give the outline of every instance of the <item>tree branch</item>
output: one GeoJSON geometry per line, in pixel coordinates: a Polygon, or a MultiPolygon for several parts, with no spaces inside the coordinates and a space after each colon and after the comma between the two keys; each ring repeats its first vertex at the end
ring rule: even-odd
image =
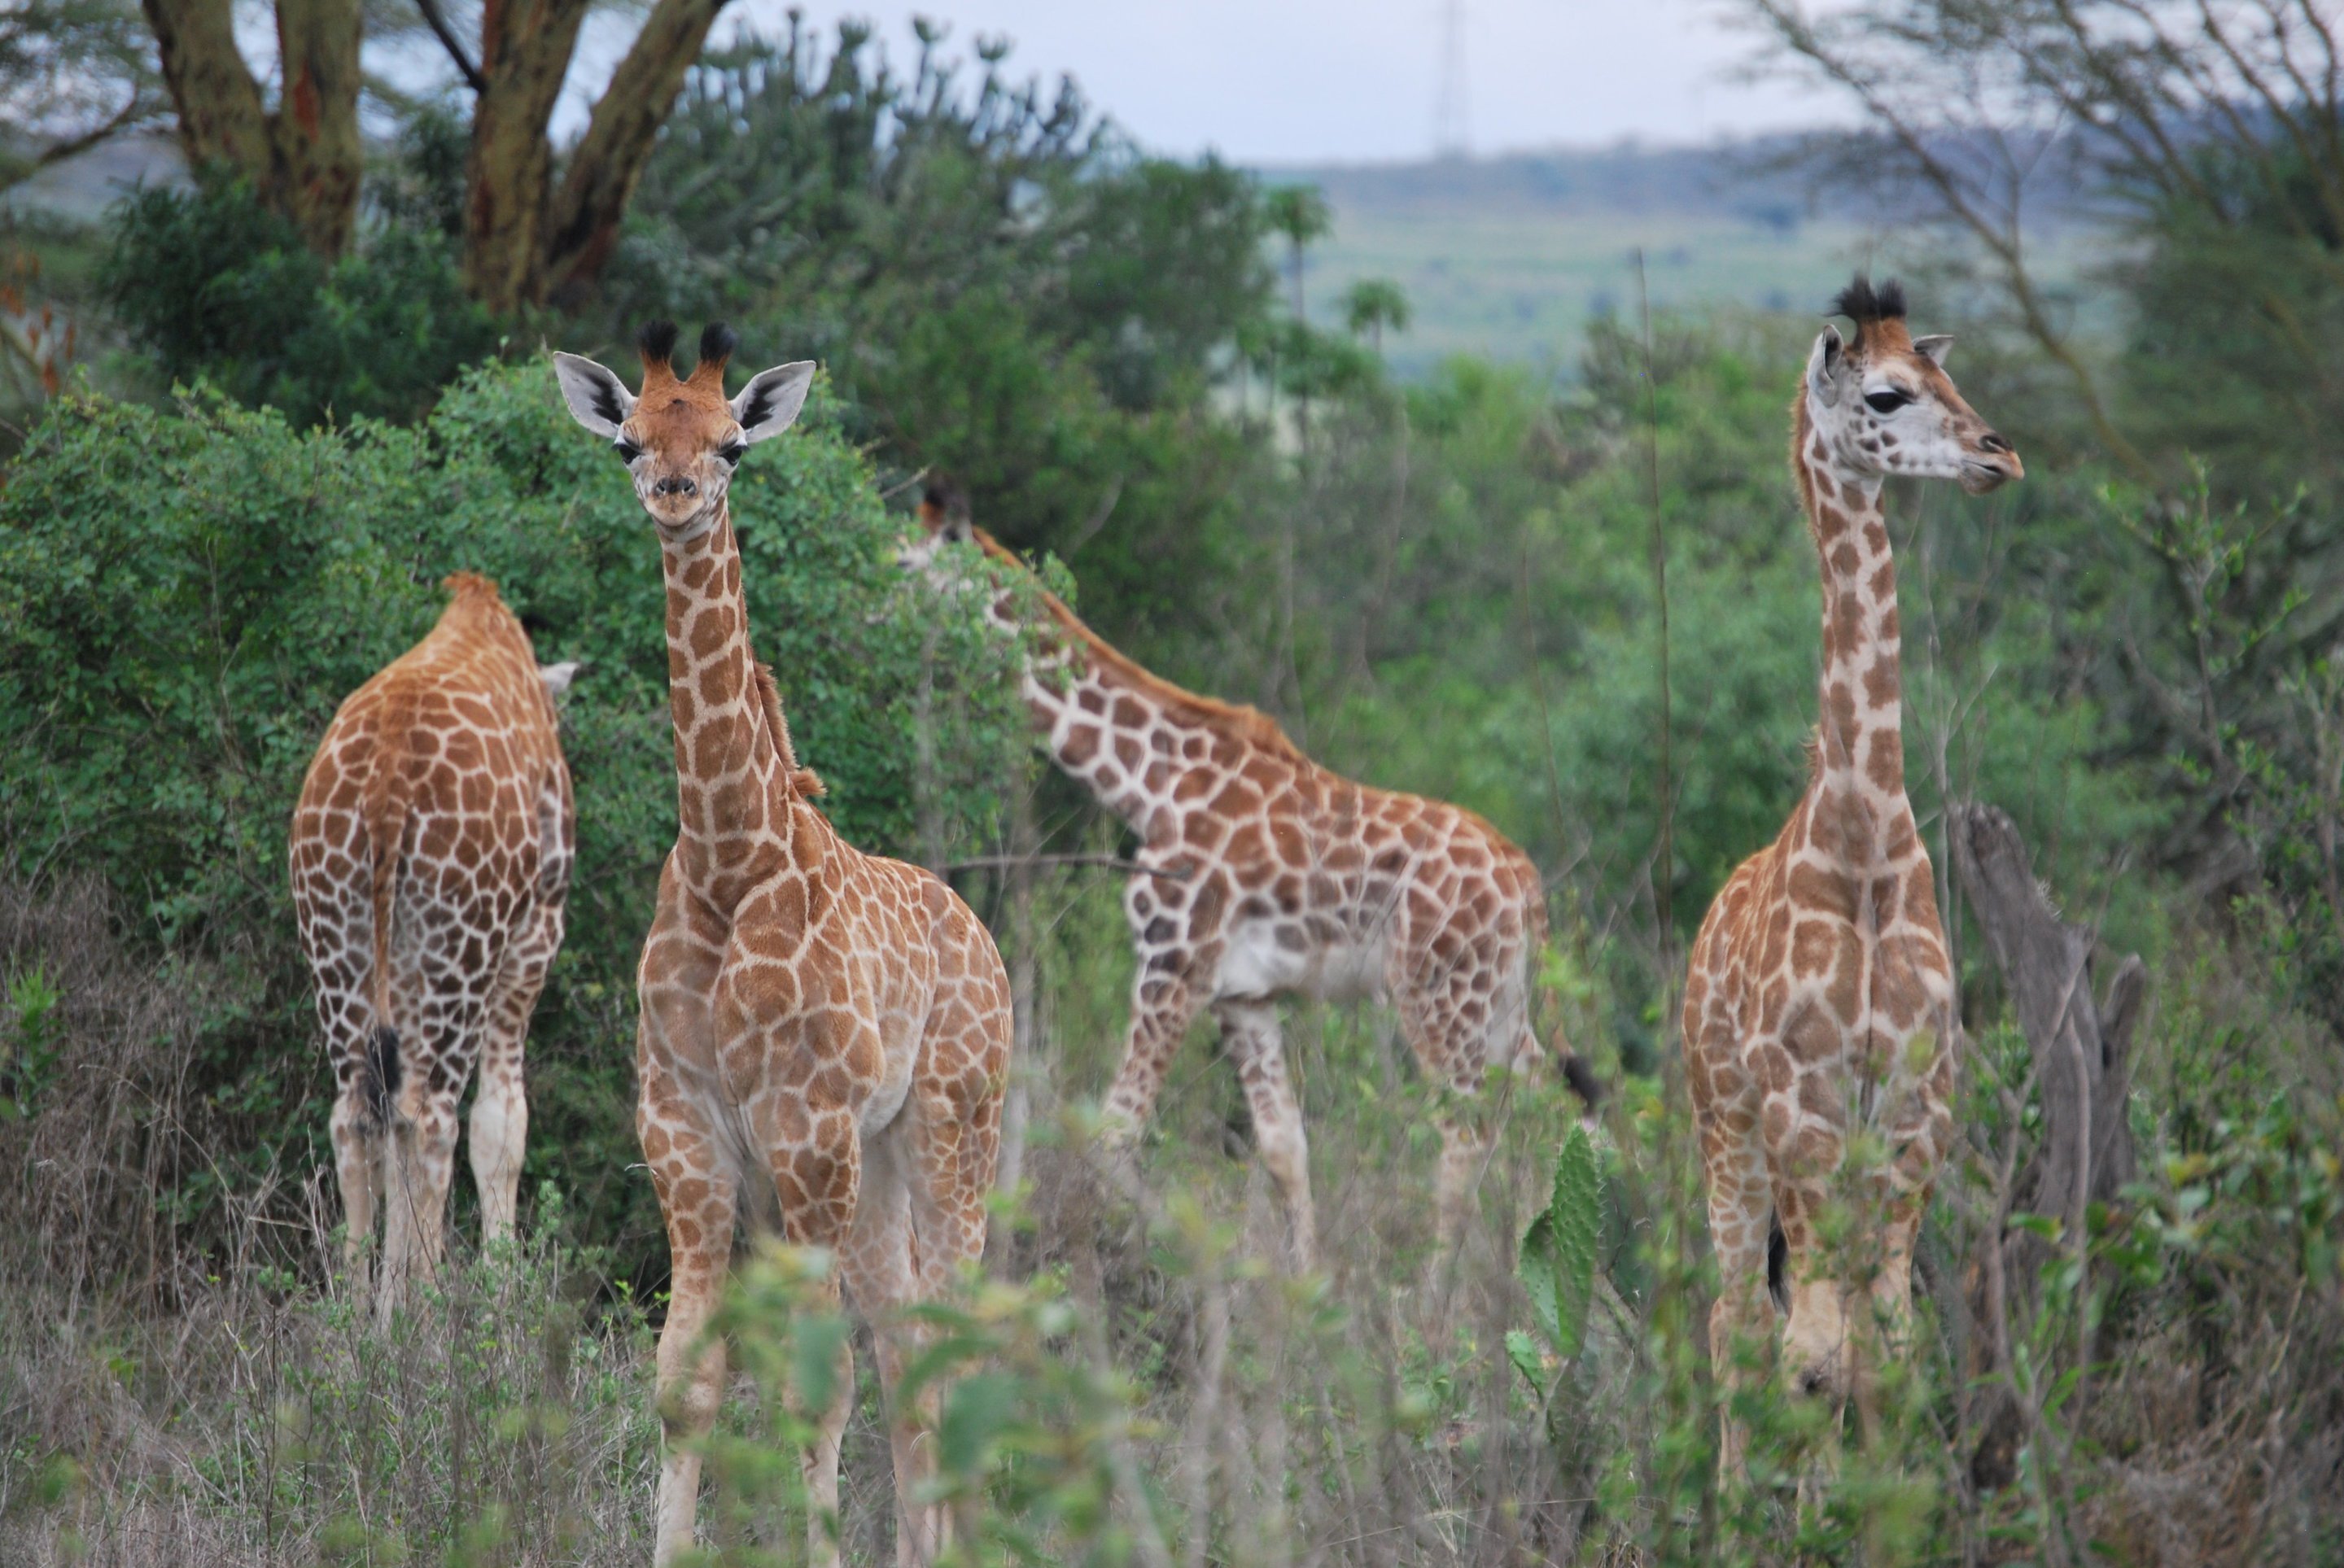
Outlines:
{"type": "Polygon", "coordinates": [[[437,0],[413,0],[432,34],[436,36],[471,90],[477,95],[487,92],[487,82],[480,69],[468,55],[437,0]]]}
{"type": "Polygon", "coordinates": [[[570,156],[568,173],[548,215],[541,274],[548,295],[575,295],[598,276],[618,236],[621,222],[661,128],[672,110],[687,71],[698,56],[726,0],[659,0],[596,106],[586,133],[570,156]]]}

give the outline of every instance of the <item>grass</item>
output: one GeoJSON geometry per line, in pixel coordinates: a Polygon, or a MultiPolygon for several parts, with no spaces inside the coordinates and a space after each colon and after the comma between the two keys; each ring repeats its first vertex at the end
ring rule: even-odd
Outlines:
{"type": "MultiPolygon", "coordinates": [[[[1026,1189],[1004,1202],[988,1272],[923,1318],[930,1373],[945,1381],[944,1480],[976,1518],[975,1562],[1355,1563],[1932,1562],[2325,1563],[2344,1548],[2344,1299],[2337,1282],[2339,1087],[2299,1025],[2260,1004],[2239,955],[2205,941],[2166,979],[2136,1080],[2135,1120],[2151,1183],[2096,1227],[2087,1275],[2056,1287],[2017,1338],[2033,1433],[2012,1487],[1982,1493],[1967,1481],[1965,1261],[1978,1245],[1979,1178],[2011,1135],[1980,1091],[1968,1117],[1976,1157],[1946,1175],[1923,1258],[1915,1349],[1868,1432],[1765,1383],[1736,1409],[1755,1429],[1760,1486],[1718,1490],[1705,1327],[1710,1279],[1682,1084],[1623,1078],[1601,1126],[1602,1267],[1575,1357],[1520,1334],[1538,1321],[1509,1263],[1580,1109],[1553,1085],[1517,1086],[1501,1100],[1479,1226],[1454,1270],[1433,1252],[1431,1102],[1382,1011],[1297,1010],[1287,1035],[1311,1129],[1324,1273],[1279,1278],[1276,1195],[1246,1151],[1239,1091],[1202,1037],[1182,1055],[1134,1188],[1119,1192],[1090,1153],[1091,1101],[1117,1049],[1127,960],[1106,882],[1068,877],[1041,892],[1037,1050],[1021,1068],[1034,1112],[1026,1189]],[[2065,1355],[2082,1320],[2093,1324],[2089,1375],[2065,1355]]],[[[27,1220],[0,1241],[0,1553],[9,1564],[619,1563],[646,1559],[657,1451],[649,1357],[661,1302],[635,1301],[567,1231],[559,1192],[539,1193],[518,1251],[465,1261],[387,1337],[371,1333],[322,1271],[334,1249],[320,1204],[304,1224],[255,1201],[227,1256],[179,1255],[146,1291],[128,1291],[110,1236],[76,1232],[52,1171],[15,1161],[28,1127],[80,1103],[56,1094],[6,1132],[27,1220]]],[[[727,1564],[793,1561],[803,1523],[782,1382],[816,1318],[802,1258],[747,1251],[729,1319],[739,1353],[704,1515],[708,1550],[727,1564]]],[[[860,1354],[840,1524],[850,1562],[892,1554],[887,1447],[867,1350],[860,1354]]],[[[51,950],[38,962],[69,984],[17,988],[40,1031],[171,1030],[171,1014],[92,1008],[92,990],[144,992],[152,977],[51,950]]],[[[21,977],[28,940],[103,947],[102,927],[19,916],[0,952],[21,977]]],[[[1575,1000],[1562,1021],[1607,1067],[1609,998],[1575,1000]]],[[[2024,1050],[2002,1030],[1981,1040],[1978,1070],[2024,1050]]],[[[66,1038],[65,1060],[102,1056],[92,1038],[66,1038]]]]}

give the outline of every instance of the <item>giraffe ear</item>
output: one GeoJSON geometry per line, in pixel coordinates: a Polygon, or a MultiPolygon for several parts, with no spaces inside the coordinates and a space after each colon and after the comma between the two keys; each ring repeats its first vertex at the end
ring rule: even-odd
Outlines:
{"type": "Polygon", "coordinates": [[[562,352],[553,356],[557,378],[570,411],[580,424],[604,440],[616,439],[620,426],[631,415],[637,400],[614,372],[590,359],[562,352]]]}
{"type": "Polygon", "coordinates": [[[1826,325],[1816,339],[1808,363],[1808,384],[1817,401],[1826,407],[1836,406],[1840,394],[1840,384],[1845,367],[1844,342],[1836,327],[1826,325]]]}
{"type": "Polygon", "coordinates": [[[1912,343],[1915,350],[1940,367],[1945,366],[1954,341],[1952,335],[1930,335],[1915,338],[1912,343]]]}
{"type": "Polygon", "coordinates": [[[539,666],[539,675],[549,697],[559,702],[565,695],[582,667],[581,661],[571,660],[539,666]]]}
{"type": "Polygon", "coordinates": [[[813,361],[799,361],[768,369],[753,377],[730,403],[734,417],[742,427],[742,441],[750,445],[781,434],[795,421],[805,401],[814,371],[813,361]]]}

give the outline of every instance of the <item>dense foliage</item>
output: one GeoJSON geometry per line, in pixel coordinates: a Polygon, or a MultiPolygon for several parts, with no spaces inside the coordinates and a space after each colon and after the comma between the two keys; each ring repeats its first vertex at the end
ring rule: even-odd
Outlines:
{"type": "MultiPolygon", "coordinates": [[[[23,872],[96,871],[120,893],[140,932],[195,962],[224,969],[201,1069],[228,1141],[246,1168],[310,1165],[322,1146],[324,1105],[285,872],[286,824],[309,754],[340,699],[429,628],[442,601],[437,580],[458,568],[488,573],[532,630],[540,658],[586,661],[563,723],[581,818],[570,930],[531,1035],[531,1174],[556,1177],[594,1233],[640,1257],[661,1243],[648,1193],[621,1174],[631,1157],[632,972],[658,871],[674,830],[660,550],[624,475],[560,406],[549,370],[539,365],[471,375],[450,391],[427,426],[301,431],[207,392],[167,412],[87,397],[59,401],[14,467],[0,507],[0,827],[23,872]]],[[[911,595],[890,555],[895,532],[860,457],[819,418],[808,429],[758,451],[733,485],[755,648],[775,668],[800,745],[831,788],[824,807],[855,843],[905,851],[924,826],[951,847],[990,832],[999,790],[1020,764],[1023,719],[1000,672],[1006,648],[967,619],[911,595]],[[914,710],[925,685],[933,774],[915,776],[914,710]]],[[[190,1169],[174,1201],[194,1213],[234,1171],[190,1169]]]]}

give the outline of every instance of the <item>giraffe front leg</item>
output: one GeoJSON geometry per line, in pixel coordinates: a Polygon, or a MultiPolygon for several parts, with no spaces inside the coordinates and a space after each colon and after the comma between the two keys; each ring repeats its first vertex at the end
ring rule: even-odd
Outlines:
{"type": "Polygon", "coordinates": [[[1161,1091],[1173,1056],[1202,1002],[1187,981],[1188,954],[1178,949],[1147,950],[1143,944],[1139,971],[1135,980],[1131,1020],[1123,1060],[1104,1104],[1103,1141],[1110,1151],[1127,1151],[1135,1146],[1161,1091]]]}
{"type": "Polygon", "coordinates": [[[1773,1352],[1776,1314],[1767,1279],[1767,1258],[1773,1220],[1773,1195],[1763,1155],[1750,1140],[1738,1138],[1722,1123],[1703,1128],[1708,1225],[1719,1278],[1719,1294],[1709,1315],[1709,1339],[1720,1412],[1719,1482],[1722,1487],[1738,1486],[1744,1480],[1749,1429],[1733,1409],[1738,1393],[1763,1382],[1773,1352]]]}
{"type": "Polygon", "coordinates": [[[730,1262],[738,1193],[735,1180],[718,1161],[711,1141],[689,1129],[662,1122],[657,1139],[644,1135],[647,1153],[655,1145],[664,1152],[652,1165],[653,1180],[669,1231],[672,1277],[667,1315],[656,1349],[657,1402],[663,1440],[655,1514],[654,1565],[662,1568],[693,1544],[701,1469],[701,1442],[715,1423],[722,1403],[727,1358],[722,1338],[705,1333],[730,1262]]]}
{"type": "MultiPolygon", "coordinates": [[[[854,1244],[864,1186],[864,1152],[857,1122],[844,1106],[815,1111],[795,1097],[803,1091],[786,1087],[779,1091],[772,1117],[763,1129],[766,1157],[780,1205],[783,1234],[793,1247],[826,1249],[835,1261],[818,1290],[817,1310],[838,1311],[848,1251],[854,1244]]],[[[801,1388],[793,1392],[813,1434],[801,1462],[808,1500],[808,1561],[818,1568],[835,1568],[840,1551],[839,1470],[843,1436],[854,1399],[853,1356],[850,1336],[840,1336],[827,1399],[816,1406],[801,1388]]],[[[808,1083],[821,1071],[822,1062],[802,1056],[797,1062],[780,1060],[774,1072],[783,1085],[808,1083]]],[[[768,1060],[783,1059],[788,1048],[768,1045],[768,1060]]],[[[893,1203],[883,1184],[879,1201],[893,1203]]]]}
{"type": "Polygon", "coordinates": [[[1308,1140],[1299,1107],[1288,1075],[1275,1003],[1263,1000],[1217,1003],[1214,1011],[1247,1094],[1258,1154],[1280,1191],[1285,1213],[1288,1259],[1296,1273],[1307,1272],[1316,1267],[1316,1220],[1308,1167],[1308,1140]]]}

